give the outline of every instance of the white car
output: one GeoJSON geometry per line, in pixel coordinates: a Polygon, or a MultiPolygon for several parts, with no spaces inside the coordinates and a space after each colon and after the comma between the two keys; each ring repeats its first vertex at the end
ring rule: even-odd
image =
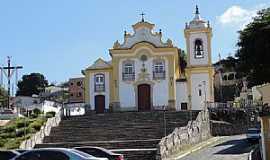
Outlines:
{"type": "Polygon", "coordinates": [[[80,151],[74,149],[58,148],[45,148],[41,149],[35,149],[28,151],[25,152],[11,159],[12,160],[109,160],[106,158],[98,158],[80,151]]]}
{"type": "Polygon", "coordinates": [[[246,134],[247,140],[250,141],[256,141],[260,139],[261,137],[260,133],[260,129],[256,128],[249,128],[246,134]]]}

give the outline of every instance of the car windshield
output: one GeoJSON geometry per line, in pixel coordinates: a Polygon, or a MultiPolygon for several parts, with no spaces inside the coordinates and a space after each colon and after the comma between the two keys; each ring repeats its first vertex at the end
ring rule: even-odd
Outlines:
{"type": "Polygon", "coordinates": [[[86,158],[95,158],[95,157],[89,154],[79,151],[80,150],[71,149],[71,151],[76,153],[77,154],[78,154],[86,158]]]}

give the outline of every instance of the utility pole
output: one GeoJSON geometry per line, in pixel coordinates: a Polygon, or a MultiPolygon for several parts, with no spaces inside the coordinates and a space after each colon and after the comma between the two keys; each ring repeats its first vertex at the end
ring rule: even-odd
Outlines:
{"type": "MultiPolygon", "coordinates": [[[[7,60],[8,58],[7,65],[6,67],[0,67],[1,71],[1,73],[4,73],[7,78],[8,82],[8,95],[7,104],[7,108],[10,108],[10,81],[15,70],[16,72],[16,78],[18,73],[18,71],[17,73],[18,69],[22,69],[24,67],[20,66],[11,66],[11,59],[10,61],[11,57],[9,56],[8,55],[7,60]]],[[[17,77],[16,79],[16,85],[17,83],[17,77]]]]}

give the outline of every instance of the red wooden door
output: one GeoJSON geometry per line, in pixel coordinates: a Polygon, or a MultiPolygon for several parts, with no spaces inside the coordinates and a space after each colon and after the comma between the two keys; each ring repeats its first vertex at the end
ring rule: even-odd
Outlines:
{"type": "Polygon", "coordinates": [[[151,101],[150,96],[151,98],[150,87],[151,89],[150,85],[146,84],[142,84],[138,86],[138,110],[141,111],[150,111],[151,109],[151,101]]]}
{"type": "Polygon", "coordinates": [[[105,96],[103,95],[99,95],[95,96],[95,109],[96,113],[104,113],[105,109],[105,96]]]}

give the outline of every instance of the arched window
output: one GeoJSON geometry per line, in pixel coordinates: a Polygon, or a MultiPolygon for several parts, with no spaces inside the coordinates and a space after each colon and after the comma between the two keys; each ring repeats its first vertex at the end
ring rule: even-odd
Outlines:
{"type": "Polygon", "coordinates": [[[104,74],[98,73],[99,74],[95,74],[94,79],[95,77],[95,92],[104,92],[105,90],[105,75],[104,74]]]}
{"type": "Polygon", "coordinates": [[[195,54],[195,58],[203,58],[204,57],[203,44],[202,40],[200,39],[196,39],[195,42],[194,48],[195,54]]]}
{"type": "Polygon", "coordinates": [[[163,60],[154,60],[153,63],[153,79],[165,79],[165,61],[163,60]]]}
{"type": "Polygon", "coordinates": [[[135,74],[134,61],[128,60],[123,62],[122,73],[122,77],[123,81],[131,81],[135,79],[135,74]]]}

